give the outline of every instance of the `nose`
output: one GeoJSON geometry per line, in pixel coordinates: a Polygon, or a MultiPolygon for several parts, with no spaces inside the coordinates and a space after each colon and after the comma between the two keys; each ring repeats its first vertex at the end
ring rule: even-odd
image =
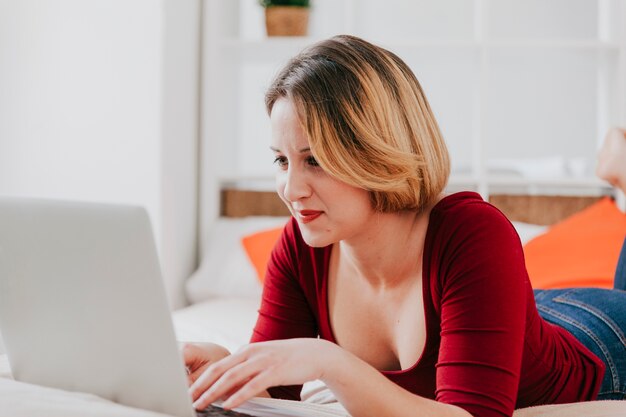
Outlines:
{"type": "Polygon", "coordinates": [[[301,172],[296,169],[292,169],[290,166],[284,176],[283,195],[286,200],[290,202],[294,202],[310,196],[311,194],[311,188],[305,173],[301,172]]]}

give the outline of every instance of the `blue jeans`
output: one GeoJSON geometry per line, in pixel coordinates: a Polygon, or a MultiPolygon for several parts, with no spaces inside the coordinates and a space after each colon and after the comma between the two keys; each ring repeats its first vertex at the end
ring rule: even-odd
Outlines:
{"type": "Polygon", "coordinates": [[[615,399],[626,399],[626,240],[618,262],[615,279],[615,289],[611,290],[595,288],[579,288],[544,290],[535,290],[535,299],[539,313],[544,320],[564,328],[572,334],[605,363],[606,369],[602,384],[598,396],[598,400],[615,399]]]}
{"type": "Polygon", "coordinates": [[[626,290],[626,238],[622,247],[617,266],[614,282],[614,288],[619,289],[626,290]]]}

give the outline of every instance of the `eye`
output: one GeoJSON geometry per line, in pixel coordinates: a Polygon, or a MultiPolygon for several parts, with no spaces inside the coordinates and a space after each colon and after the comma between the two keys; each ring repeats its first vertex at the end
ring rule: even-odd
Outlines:
{"type": "Polygon", "coordinates": [[[283,156],[277,156],[274,161],[273,163],[277,165],[282,168],[286,167],[288,163],[287,158],[283,156]]]}
{"type": "Polygon", "coordinates": [[[312,156],[310,156],[306,158],[306,160],[307,164],[313,167],[319,167],[319,165],[315,158],[312,156]]]}

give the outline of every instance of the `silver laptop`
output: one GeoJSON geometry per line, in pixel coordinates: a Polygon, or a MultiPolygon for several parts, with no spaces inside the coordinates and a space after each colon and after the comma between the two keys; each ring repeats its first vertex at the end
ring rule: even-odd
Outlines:
{"type": "Polygon", "coordinates": [[[184,365],[177,345],[166,298],[150,224],[146,211],[138,207],[0,197],[0,326],[13,375],[16,380],[73,391],[87,392],[126,405],[178,416],[191,417],[195,415],[188,392],[184,365]]]}

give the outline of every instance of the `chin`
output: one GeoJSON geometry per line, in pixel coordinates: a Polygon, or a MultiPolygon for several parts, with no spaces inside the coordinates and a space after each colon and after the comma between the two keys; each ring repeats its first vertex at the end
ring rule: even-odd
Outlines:
{"type": "Polygon", "coordinates": [[[329,231],[315,232],[307,230],[301,225],[300,228],[301,234],[303,239],[308,246],[316,248],[322,248],[335,243],[335,240],[331,238],[329,231]]]}

